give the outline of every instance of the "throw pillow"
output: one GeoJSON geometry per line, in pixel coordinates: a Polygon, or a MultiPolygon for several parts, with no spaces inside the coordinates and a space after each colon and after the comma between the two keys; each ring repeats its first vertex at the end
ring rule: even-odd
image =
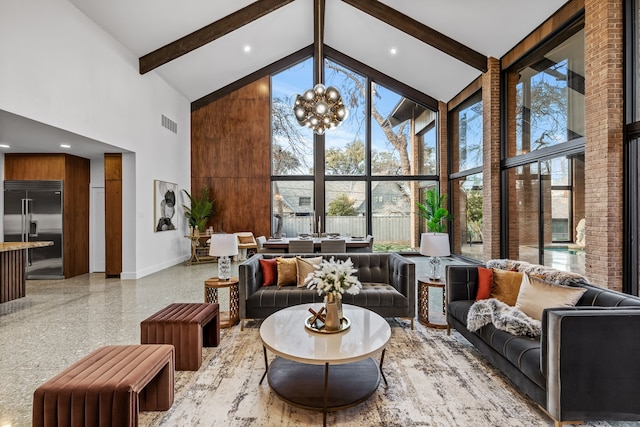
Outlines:
{"type": "Polygon", "coordinates": [[[478,267],[478,288],[475,301],[483,300],[484,299],[488,299],[491,292],[493,275],[493,270],[489,268],[478,267]]]}
{"type": "Polygon", "coordinates": [[[297,262],[295,257],[287,258],[281,257],[276,258],[277,264],[277,286],[280,287],[290,285],[296,285],[297,277],[297,262]]]}
{"type": "Polygon", "coordinates": [[[317,257],[303,258],[298,256],[296,257],[297,267],[297,287],[306,287],[307,283],[306,277],[317,269],[314,267],[320,265],[322,261],[322,256],[317,257]]]}
{"type": "Polygon", "coordinates": [[[253,244],[254,242],[254,240],[252,236],[238,236],[238,240],[240,244],[253,244]]]}
{"type": "Polygon", "coordinates": [[[262,272],[263,280],[262,286],[270,286],[276,284],[277,276],[277,263],[276,259],[259,259],[260,267],[262,272]]]}
{"type": "Polygon", "coordinates": [[[532,318],[541,321],[544,308],[557,307],[573,307],[583,295],[586,289],[581,287],[575,287],[552,284],[537,277],[524,274],[518,297],[516,303],[516,307],[532,318]]]}
{"type": "Polygon", "coordinates": [[[492,286],[490,294],[490,298],[495,298],[511,306],[515,306],[522,281],[523,273],[498,269],[494,268],[492,274],[492,286]]]}

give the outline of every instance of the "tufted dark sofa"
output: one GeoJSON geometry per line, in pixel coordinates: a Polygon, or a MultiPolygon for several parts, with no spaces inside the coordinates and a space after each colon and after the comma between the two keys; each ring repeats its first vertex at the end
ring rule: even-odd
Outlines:
{"type": "Polygon", "coordinates": [[[469,341],[522,392],[532,399],[554,419],[556,427],[567,421],[586,420],[640,420],[640,338],[640,298],[597,287],[586,283],[572,283],[587,289],[575,307],[545,309],[542,319],[542,334],[540,339],[517,336],[495,328],[491,323],[476,332],[467,330],[467,314],[476,297],[478,277],[477,266],[447,266],[447,322],[469,341]]]}
{"type": "MultiPolygon", "coordinates": [[[[358,271],[357,276],[363,286],[358,295],[343,294],[343,303],[365,307],[384,317],[397,317],[410,319],[412,328],[415,315],[415,303],[416,287],[414,262],[396,253],[349,253],[347,254],[321,254],[325,260],[333,257],[337,260],[345,260],[349,257],[358,271]]],[[[319,302],[323,302],[323,296],[319,296],[316,290],[291,286],[279,287],[275,286],[261,287],[263,280],[259,260],[281,256],[290,257],[296,254],[285,254],[279,255],[262,253],[255,255],[239,265],[239,308],[242,328],[246,319],[262,319],[283,308],[298,304],[319,302]]],[[[307,257],[318,256],[317,254],[306,254],[297,256],[307,257]]]]}

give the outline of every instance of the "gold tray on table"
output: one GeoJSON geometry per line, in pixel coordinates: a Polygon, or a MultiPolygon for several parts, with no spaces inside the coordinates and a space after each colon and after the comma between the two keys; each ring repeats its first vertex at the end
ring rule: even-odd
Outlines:
{"type": "Polygon", "coordinates": [[[305,319],[305,327],[311,331],[326,334],[332,334],[342,332],[346,330],[350,327],[350,320],[346,317],[341,318],[340,328],[334,331],[325,329],[324,323],[318,320],[313,324],[311,324],[312,319],[316,316],[310,316],[305,319]]]}

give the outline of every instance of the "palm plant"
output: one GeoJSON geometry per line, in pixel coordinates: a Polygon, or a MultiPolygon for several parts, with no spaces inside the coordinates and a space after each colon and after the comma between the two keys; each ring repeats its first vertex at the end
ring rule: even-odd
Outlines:
{"type": "Polygon", "coordinates": [[[207,186],[203,186],[199,197],[190,195],[187,191],[183,189],[184,192],[190,201],[190,206],[183,205],[184,210],[189,222],[189,226],[195,229],[202,230],[204,229],[209,218],[214,215],[215,209],[215,201],[209,198],[209,190],[207,186]]]}
{"type": "Polygon", "coordinates": [[[444,232],[446,228],[446,223],[443,222],[452,218],[447,209],[445,208],[447,195],[445,194],[440,195],[436,189],[428,189],[425,193],[425,203],[423,204],[419,202],[416,203],[419,209],[418,215],[425,218],[427,221],[427,228],[429,232],[444,232]]]}

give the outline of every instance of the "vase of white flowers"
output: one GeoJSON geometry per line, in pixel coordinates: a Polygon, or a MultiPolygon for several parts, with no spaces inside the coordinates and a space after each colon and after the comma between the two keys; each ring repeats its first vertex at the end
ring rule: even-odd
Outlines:
{"type": "Polygon", "coordinates": [[[326,295],[325,308],[325,330],[330,331],[338,331],[340,328],[342,320],[338,311],[337,297],[335,298],[334,294],[330,293],[326,295]]]}
{"type": "Polygon", "coordinates": [[[317,289],[319,295],[325,294],[325,307],[327,312],[325,324],[325,329],[330,330],[336,330],[340,328],[342,319],[341,307],[342,299],[342,294],[346,292],[354,295],[358,294],[362,286],[360,282],[354,274],[358,272],[354,267],[351,259],[336,261],[332,256],[330,260],[323,260],[320,265],[316,266],[316,270],[307,276],[307,287],[311,289],[317,289]]]}

